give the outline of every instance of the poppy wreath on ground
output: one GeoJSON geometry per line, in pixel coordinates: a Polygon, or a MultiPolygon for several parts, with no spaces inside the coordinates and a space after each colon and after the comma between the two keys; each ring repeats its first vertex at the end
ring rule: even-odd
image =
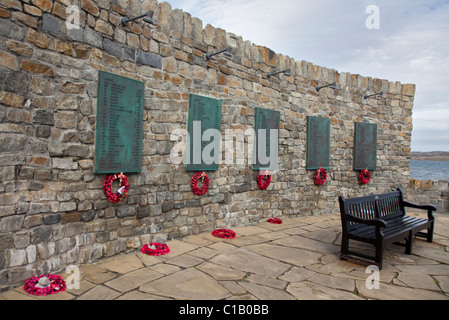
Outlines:
{"type": "Polygon", "coordinates": [[[261,190],[266,190],[269,186],[271,182],[271,176],[269,172],[267,171],[265,172],[260,172],[257,179],[258,188],[261,190]]]}
{"type": "Polygon", "coordinates": [[[155,243],[150,243],[149,245],[147,244],[142,247],[141,252],[151,256],[159,256],[168,254],[170,251],[169,247],[165,244],[155,243]]]}
{"type": "Polygon", "coordinates": [[[281,219],[279,218],[269,218],[268,221],[269,223],[274,224],[281,224],[283,223],[281,219]]]}
{"type": "Polygon", "coordinates": [[[234,231],[226,229],[220,229],[218,230],[214,230],[212,233],[212,235],[218,238],[228,239],[232,239],[236,237],[236,235],[234,231]]]}
{"type": "Polygon", "coordinates": [[[369,171],[367,169],[363,169],[365,170],[362,170],[360,176],[359,175],[359,180],[361,184],[368,184],[370,180],[371,176],[369,171]]]}
{"type": "Polygon", "coordinates": [[[122,201],[127,195],[129,189],[129,185],[128,178],[122,173],[118,174],[114,174],[108,175],[105,179],[103,183],[103,187],[104,193],[106,197],[110,202],[114,203],[118,203],[122,201]],[[119,180],[120,184],[120,188],[119,188],[117,193],[113,193],[112,190],[112,183],[117,180],[119,180]]]}
{"type": "Polygon", "coordinates": [[[208,175],[204,172],[198,172],[192,177],[191,182],[191,186],[192,192],[196,195],[201,196],[207,193],[208,192],[209,184],[209,179],[208,175]],[[198,183],[201,178],[202,182],[202,186],[201,190],[198,186],[198,183]]]}
{"type": "Polygon", "coordinates": [[[319,168],[314,175],[314,183],[319,186],[323,185],[326,182],[327,178],[327,171],[323,168],[319,168]]]}
{"type": "Polygon", "coordinates": [[[44,296],[58,293],[65,290],[66,286],[64,279],[58,275],[49,274],[45,275],[43,274],[36,277],[32,277],[25,281],[24,289],[27,293],[38,296],[44,296]],[[49,284],[44,286],[40,285],[39,280],[45,277],[49,280],[49,284]]]}

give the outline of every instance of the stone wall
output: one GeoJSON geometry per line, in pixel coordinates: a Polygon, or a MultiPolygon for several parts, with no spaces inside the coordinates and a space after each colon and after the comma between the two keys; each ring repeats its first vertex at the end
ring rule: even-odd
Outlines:
{"type": "Polygon", "coordinates": [[[422,180],[410,179],[407,197],[408,197],[409,201],[419,204],[431,204],[437,208],[437,213],[449,213],[449,181],[438,181],[422,180]]]}
{"type": "Polygon", "coordinates": [[[338,211],[337,197],[342,194],[348,197],[408,188],[412,114],[415,86],[342,72],[295,60],[211,25],[204,26],[201,20],[156,0],[137,1],[123,0],[1,0],[0,8],[0,288],[21,283],[32,275],[64,269],[67,265],[87,263],[140,247],[151,240],[160,242],[221,227],[232,227],[251,224],[272,216],[285,218],[303,215],[332,213],[338,211]],[[170,136],[175,129],[187,128],[189,93],[212,97],[223,101],[223,129],[253,129],[255,106],[281,111],[279,159],[280,170],[274,176],[268,191],[259,191],[256,181],[257,173],[248,165],[221,165],[218,171],[210,173],[211,188],[206,196],[196,197],[190,190],[191,173],[186,172],[185,166],[170,163],[170,152],[175,143],[170,136]],[[108,202],[102,191],[103,175],[95,175],[94,168],[98,70],[103,70],[145,82],[143,161],[142,174],[129,174],[130,186],[129,197],[118,205],[108,202]],[[331,164],[327,183],[320,187],[314,185],[312,171],[306,169],[306,133],[307,115],[331,118],[331,164]],[[372,173],[371,183],[363,186],[358,183],[358,173],[352,170],[354,122],[378,123],[378,170],[372,173]],[[131,17],[151,9],[154,13],[155,26],[139,20],[124,28],[120,24],[120,17],[131,17]],[[80,29],[67,28],[66,19],[72,19],[69,4],[79,7],[80,29]],[[231,46],[233,57],[220,56],[207,60],[204,54],[231,46]],[[267,72],[292,68],[290,77],[283,74],[267,78],[267,72]],[[336,81],[338,90],[327,88],[318,92],[314,87],[336,81]],[[384,97],[365,100],[363,95],[384,91],[384,97]]]}

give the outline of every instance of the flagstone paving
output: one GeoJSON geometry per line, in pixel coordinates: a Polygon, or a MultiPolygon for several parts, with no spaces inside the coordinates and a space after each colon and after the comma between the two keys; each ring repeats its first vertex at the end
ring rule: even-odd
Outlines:
{"type": "MultiPolygon", "coordinates": [[[[0,293],[0,300],[168,300],[172,299],[193,300],[361,300],[369,299],[388,300],[449,300],[449,215],[439,214],[437,219],[433,244],[418,239],[414,240],[413,255],[405,255],[403,248],[392,246],[385,251],[384,268],[380,273],[380,289],[367,288],[367,280],[371,273],[366,273],[366,266],[339,259],[341,228],[339,215],[311,216],[283,220],[283,224],[275,225],[265,222],[249,227],[240,227],[233,229],[238,236],[234,239],[221,239],[213,237],[209,232],[166,242],[171,251],[168,255],[155,257],[134,251],[106,259],[93,264],[79,266],[81,273],[79,289],[69,289],[55,295],[37,297],[28,294],[20,287],[0,293]]],[[[356,245],[365,249],[364,244],[356,245]]],[[[66,280],[68,275],[61,273],[66,280]]]]}

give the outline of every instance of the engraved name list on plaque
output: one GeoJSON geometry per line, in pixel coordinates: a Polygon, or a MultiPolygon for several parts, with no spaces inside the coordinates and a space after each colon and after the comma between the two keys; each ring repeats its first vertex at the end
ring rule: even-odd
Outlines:
{"type": "Polygon", "coordinates": [[[253,170],[278,170],[279,164],[279,141],[280,119],[280,112],[272,110],[260,108],[255,108],[255,139],[253,159],[253,170]]]}
{"type": "Polygon", "coordinates": [[[100,71],[99,76],[97,106],[96,137],[95,152],[95,173],[100,174],[107,173],[141,173],[142,157],[143,123],[144,95],[144,83],[139,81],[100,71]]]}
{"type": "Polygon", "coordinates": [[[188,159],[186,169],[188,171],[215,171],[219,169],[220,155],[220,136],[215,136],[214,134],[220,135],[221,131],[222,117],[222,101],[213,98],[190,94],[189,99],[189,107],[188,130],[190,139],[187,146],[187,155],[188,159]]]}

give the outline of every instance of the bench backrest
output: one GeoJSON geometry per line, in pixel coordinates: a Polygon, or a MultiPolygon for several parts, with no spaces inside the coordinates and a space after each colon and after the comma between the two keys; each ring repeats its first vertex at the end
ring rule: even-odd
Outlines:
{"type": "Polygon", "coordinates": [[[404,215],[405,213],[403,205],[403,197],[402,192],[400,190],[393,192],[384,194],[361,197],[349,199],[345,199],[342,195],[339,199],[341,215],[348,214],[358,218],[366,219],[370,220],[375,219],[386,219],[397,216],[404,215]]]}

